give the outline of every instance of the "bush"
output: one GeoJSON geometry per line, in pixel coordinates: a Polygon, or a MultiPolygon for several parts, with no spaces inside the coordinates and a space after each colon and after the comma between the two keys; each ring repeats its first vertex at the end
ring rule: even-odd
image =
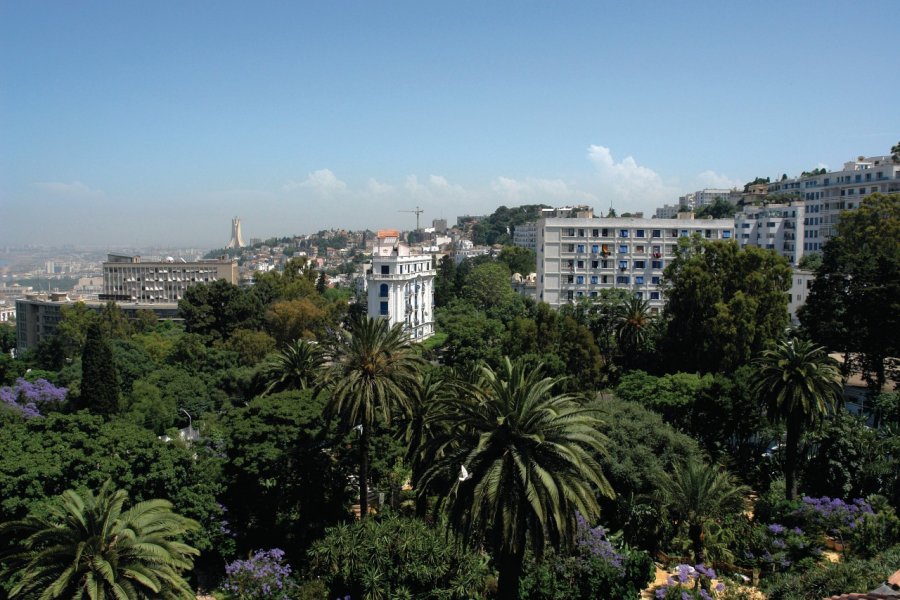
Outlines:
{"type": "Polygon", "coordinates": [[[443,533],[432,528],[420,520],[390,516],[382,518],[370,517],[361,522],[337,526],[326,530],[324,538],[314,543],[309,552],[310,576],[321,580],[329,590],[329,598],[350,596],[354,598],[374,597],[385,598],[476,598],[484,596],[488,577],[491,573],[487,565],[487,557],[462,547],[443,533]]]}
{"type": "Polygon", "coordinates": [[[611,598],[623,599],[638,598],[641,590],[652,580],[654,572],[653,562],[646,552],[626,548],[617,548],[607,537],[603,527],[590,528],[584,519],[579,516],[575,552],[567,556],[550,551],[541,561],[532,557],[526,563],[520,586],[520,596],[535,600],[553,600],[611,598]]]}
{"type": "Polygon", "coordinates": [[[870,560],[852,559],[845,562],[810,565],[808,569],[801,573],[781,574],[764,580],[764,590],[770,600],[819,600],[833,595],[849,593],[863,593],[876,587],[886,580],[900,564],[900,546],[896,546],[870,560]]]}
{"type": "Polygon", "coordinates": [[[255,551],[247,560],[237,560],[225,566],[226,577],[222,587],[234,598],[241,600],[290,600],[294,598],[292,591],[296,586],[291,578],[291,566],[284,561],[284,551],[277,549],[255,551]]]}

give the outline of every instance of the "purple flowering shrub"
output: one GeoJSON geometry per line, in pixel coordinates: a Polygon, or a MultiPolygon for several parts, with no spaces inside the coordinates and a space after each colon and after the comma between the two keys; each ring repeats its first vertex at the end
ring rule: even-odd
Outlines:
{"type": "Polygon", "coordinates": [[[874,514],[873,508],[865,500],[858,498],[848,502],[837,498],[822,497],[818,498],[803,496],[801,507],[794,513],[806,523],[806,528],[815,534],[831,535],[839,539],[846,539],[867,514],[874,514]]]}
{"type": "Polygon", "coordinates": [[[604,527],[593,527],[580,515],[576,515],[577,522],[576,541],[574,552],[566,554],[547,551],[542,562],[530,557],[526,562],[520,586],[520,596],[543,600],[560,600],[606,598],[628,598],[637,597],[639,593],[652,579],[654,570],[652,560],[646,552],[616,545],[608,537],[604,527]]]}
{"type": "Polygon", "coordinates": [[[32,418],[42,416],[42,410],[45,414],[48,409],[55,409],[65,402],[68,389],[64,387],[58,387],[44,379],[38,379],[32,383],[23,378],[17,378],[14,385],[0,387],[0,403],[16,411],[26,418],[32,418]]]}
{"type": "Polygon", "coordinates": [[[284,551],[276,548],[269,550],[259,550],[255,552],[246,560],[236,560],[226,565],[225,570],[226,576],[222,588],[237,600],[289,600],[293,597],[290,592],[294,587],[294,582],[291,576],[291,567],[284,559],[284,551]]]}
{"type": "Polygon", "coordinates": [[[809,537],[804,530],[797,526],[791,527],[778,523],[762,524],[757,523],[743,543],[736,554],[739,563],[744,566],[759,569],[761,574],[781,572],[805,567],[812,560],[817,560],[822,552],[818,536],[809,537]]]}
{"type": "Polygon", "coordinates": [[[666,583],[654,590],[654,597],[658,600],[708,600],[721,599],[725,597],[727,587],[721,580],[712,586],[712,580],[716,578],[716,574],[713,569],[702,564],[693,566],[685,564],[681,564],[676,567],[677,575],[669,577],[666,583]]]}

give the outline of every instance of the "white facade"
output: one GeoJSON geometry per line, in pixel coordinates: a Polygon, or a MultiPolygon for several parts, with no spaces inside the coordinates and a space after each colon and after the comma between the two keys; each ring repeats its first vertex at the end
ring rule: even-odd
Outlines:
{"type": "Polygon", "coordinates": [[[791,286],[788,305],[788,310],[791,321],[795,325],[800,323],[797,317],[797,310],[805,304],[813,282],[815,278],[815,274],[811,271],[794,269],[792,273],[791,286]]]}
{"type": "Polygon", "coordinates": [[[538,222],[531,222],[514,226],[513,235],[513,242],[515,246],[529,249],[536,252],[538,222]]]}
{"type": "Polygon", "coordinates": [[[399,242],[397,232],[379,232],[379,238],[373,249],[371,268],[366,275],[368,316],[386,318],[391,326],[400,322],[412,341],[422,341],[434,335],[434,318],[433,291],[436,272],[432,267],[432,257],[426,254],[411,254],[408,246],[399,242]]]}
{"type": "Polygon", "coordinates": [[[660,219],[671,219],[676,218],[679,212],[683,208],[677,204],[675,205],[665,205],[661,207],[656,208],[655,213],[655,218],[660,219]]]}
{"type": "Polygon", "coordinates": [[[142,262],[140,256],[124,256],[110,254],[102,266],[103,282],[103,291],[99,299],[132,302],[176,302],[182,298],[187,288],[198,283],[210,283],[218,279],[223,279],[233,284],[238,284],[238,269],[236,260],[204,260],[196,262],[181,262],[168,257],[165,261],[142,262]]]}
{"type": "Polygon", "coordinates": [[[798,263],[803,254],[803,243],[805,227],[805,203],[799,202],[758,206],[753,205],[745,206],[743,210],[735,215],[735,236],[741,247],[753,246],[772,250],[784,257],[794,266],[798,263]]]}
{"type": "Polygon", "coordinates": [[[636,296],[649,301],[651,312],[658,312],[664,305],[661,286],[663,270],[670,260],[674,259],[678,238],[691,236],[696,233],[707,239],[734,239],[734,223],[733,219],[682,219],[670,220],[626,218],[600,218],[596,219],[545,219],[539,229],[538,238],[536,291],[538,300],[545,302],[556,308],[584,297],[596,297],[602,289],[620,288],[633,292],[636,296]]]}
{"type": "Polygon", "coordinates": [[[900,164],[894,163],[891,156],[875,156],[846,162],[841,171],[784,180],[770,183],[768,187],[768,195],[791,195],[804,202],[805,208],[803,237],[796,238],[802,252],[820,252],[826,241],[836,233],[836,226],[842,211],[855,209],[866,196],[874,192],[887,193],[900,192],[900,164]]]}
{"type": "Polygon", "coordinates": [[[714,204],[716,198],[721,198],[732,203],[735,203],[740,200],[740,192],[736,189],[723,189],[708,188],[698,191],[689,193],[679,198],[679,206],[695,210],[703,206],[714,204]]]}

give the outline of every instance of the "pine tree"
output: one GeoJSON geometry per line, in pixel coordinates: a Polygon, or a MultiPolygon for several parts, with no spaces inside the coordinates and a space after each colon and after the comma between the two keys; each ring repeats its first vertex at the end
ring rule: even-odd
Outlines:
{"type": "Polygon", "coordinates": [[[99,325],[95,323],[89,327],[82,356],[82,380],[79,407],[86,408],[92,412],[103,415],[111,415],[117,413],[119,409],[119,383],[111,349],[99,325]]]}

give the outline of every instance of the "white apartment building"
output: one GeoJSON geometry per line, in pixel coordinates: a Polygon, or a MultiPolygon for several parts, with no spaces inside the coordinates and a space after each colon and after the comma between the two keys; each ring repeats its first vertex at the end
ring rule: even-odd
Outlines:
{"type": "MultiPolygon", "coordinates": [[[[843,170],[773,182],[768,185],[768,195],[774,194],[794,196],[805,203],[804,227],[801,252],[819,252],[827,240],[836,233],[836,226],[842,211],[855,209],[866,196],[874,192],[887,193],[900,192],[900,164],[893,162],[892,157],[888,156],[861,157],[856,160],[844,163],[843,170]]],[[[800,246],[801,237],[796,240],[800,246]]]]}
{"type": "Polygon", "coordinates": [[[805,304],[815,278],[815,274],[811,271],[808,271],[794,268],[792,272],[791,286],[789,294],[788,311],[791,321],[795,325],[799,324],[799,320],[797,316],[798,309],[805,304]]]}
{"type": "Polygon", "coordinates": [[[703,206],[710,205],[714,203],[717,197],[735,204],[741,199],[741,192],[736,189],[725,189],[708,188],[698,191],[689,193],[678,198],[680,207],[695,210],[703,206]]]}
{"type": "Polygon", "coordinates": [[[386,318],[391,326],[400,322],[412,341],[422,341],[434,335],[434,317],[433,294],[436,272],[432,267],[431,254],[411,254],[409,246],[399,241],[399,232],[391,230],[378,231],[378,237],[374,247],[371,267],[366,274],[368,316],[386,318]]]}
{"type": "Polygon", "coordinates": [[[518,247],[526,248],[536,252],[538,222],[531,222],[514,226],[513,235],[513,244],[518,247]]]}
{"type": "Polygon", "coordinates": [[[99,299],[116,301],[149,303],[158,302],[164,303],[177,302],[181,299],[189,286],[199,283],[209,283],[222,278],[232,284],[239,283],[237,261],[228,259],[206,260],[195,262],[177,261],[173,258],[169,257],[162,261],[143,262],[140,256],[129,256],[109,254],[107,262],[102,264],[103,291],[99,299]]]}
{"type": "Polygon", "coordinates": [[[676,218],[678,214],[683,208],[678,204],[674,205],[665,205],[661,207],[656,208],[655,213],[655,218],[660,219],[669,219],[676,218]]]}
{"type": "Polygon", "coordinates": [[[620,288],[632,292],[638,297],[649,301],[651,312],[658,312],[664,305],[661,286],[664,267],[674,258],[678,238],[697,234],[706,239],[734,239],[734,219],[708,219],[694,220],[689,212],[686,218],[671,220],[628,218],[554,218],[542,220],[538,235],[536,295],[538,299],[556,308],[584,297],[597,297],[601,289],[620,288]]]}
{"type": "Polygon", "coordinates": [[[784,257],[794,266],[798,263],[803,254],[803,243],[805,227],[805,202],[798,201],[785,204],[758,205],[749,205],[735,215],[735,236],[741,247],[753,246],[772,250],[784,257]]]}

